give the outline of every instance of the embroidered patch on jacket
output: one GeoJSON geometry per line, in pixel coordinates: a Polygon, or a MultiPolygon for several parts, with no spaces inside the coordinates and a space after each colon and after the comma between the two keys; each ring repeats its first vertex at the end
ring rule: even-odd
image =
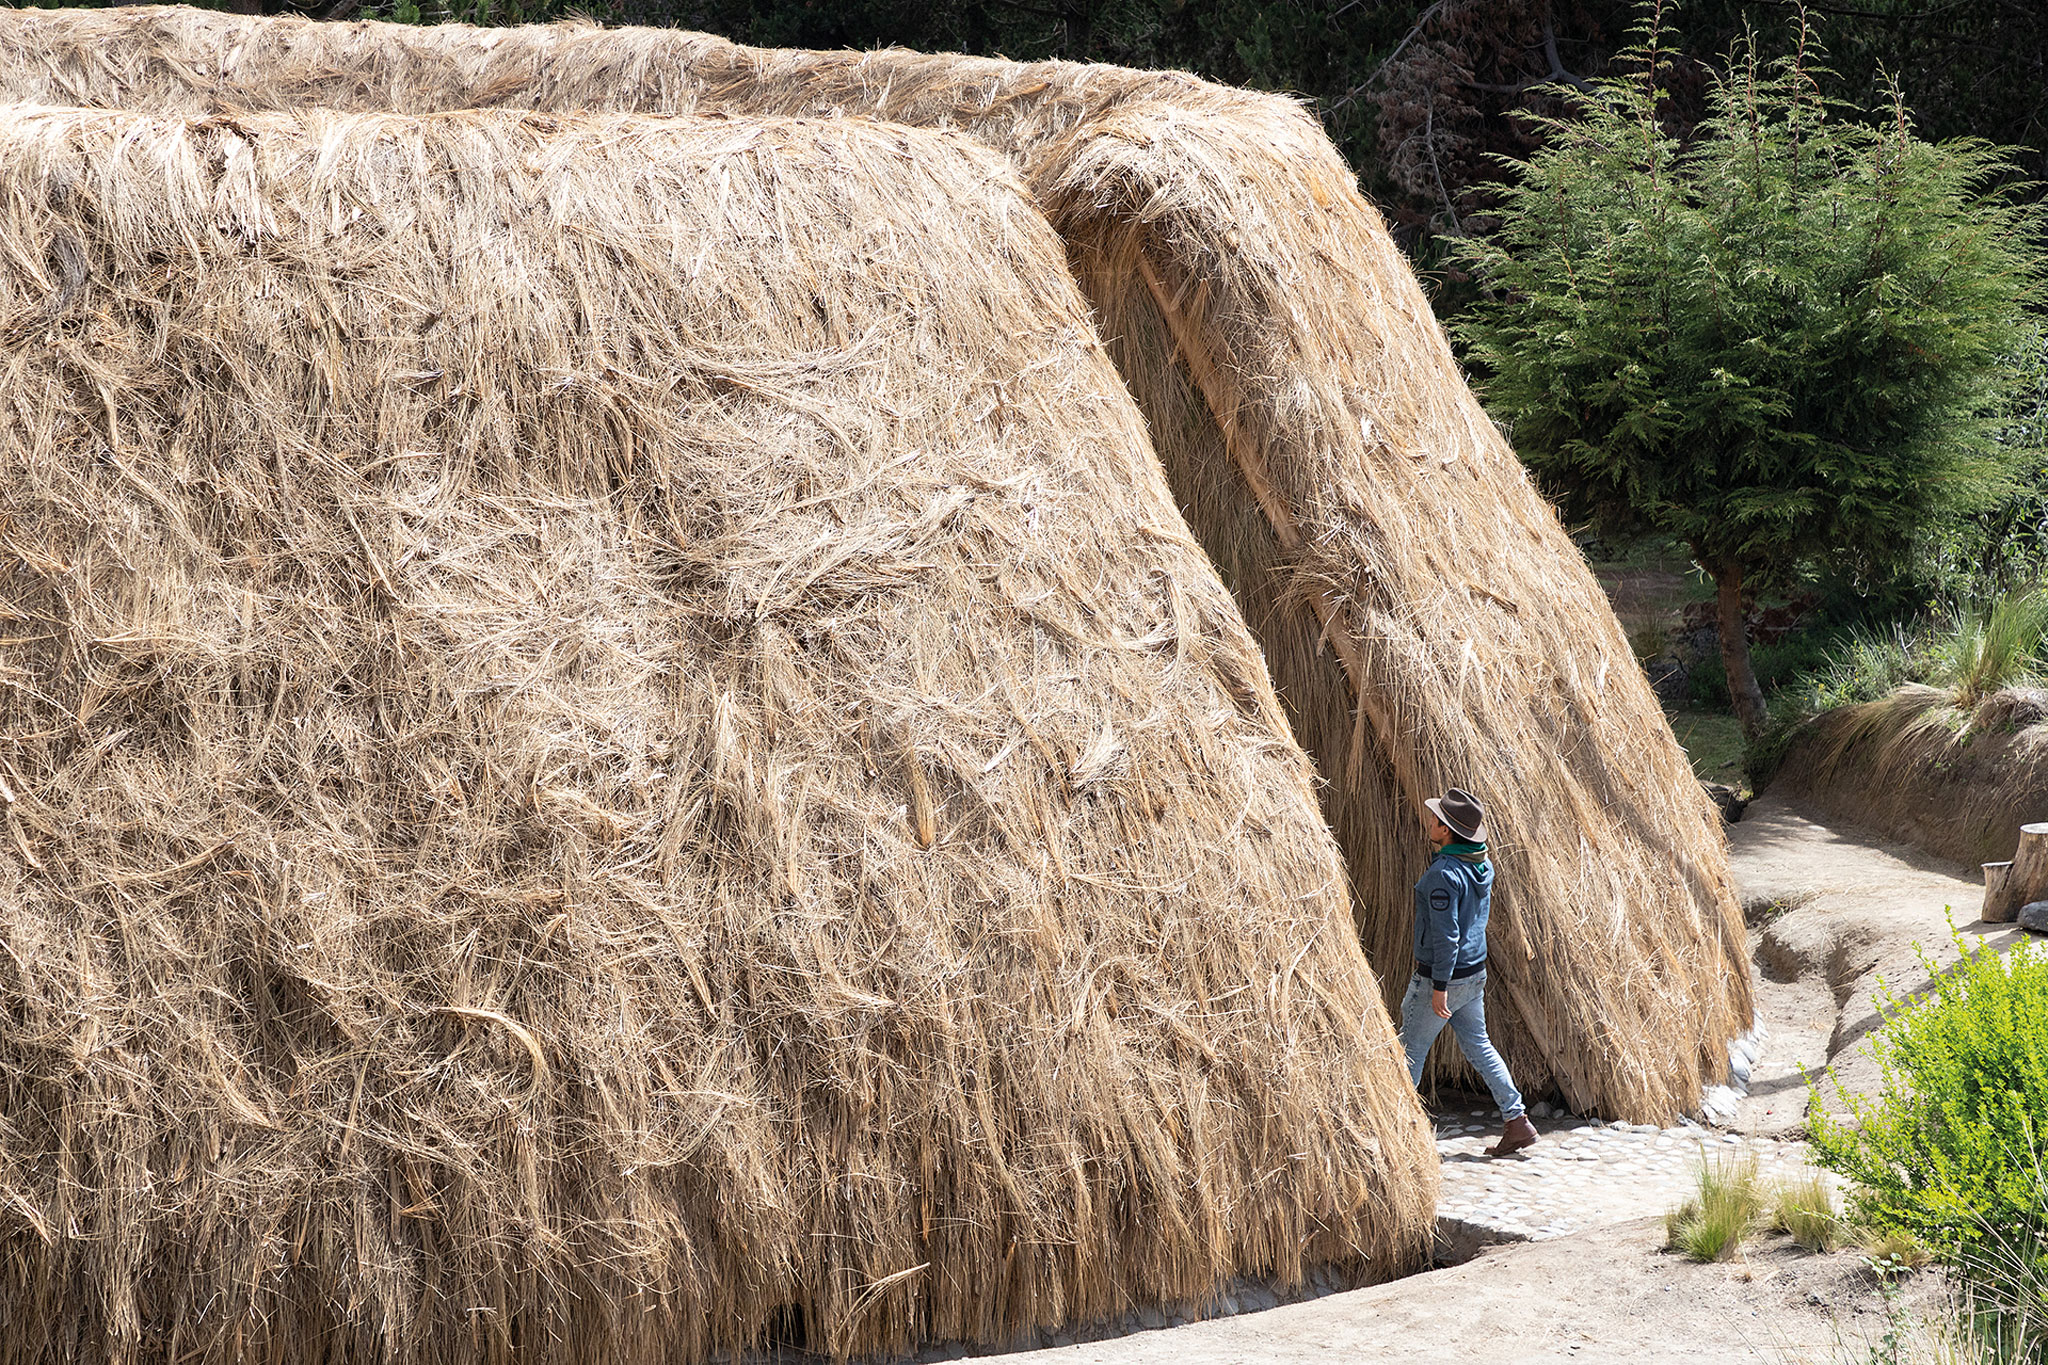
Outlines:
{"type": "Polygon", "coordinates": [[[1452,898],[1448,889],[1438,888],[1432,890],[1429,894],[1429,902],[1432,909],[1438,911],[1446,910],[1450,908],[1452,898]]]}

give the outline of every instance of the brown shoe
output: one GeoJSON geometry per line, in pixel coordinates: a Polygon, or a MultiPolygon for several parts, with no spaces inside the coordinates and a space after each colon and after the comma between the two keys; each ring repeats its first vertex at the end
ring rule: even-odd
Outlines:
{"type": "Polygon", "coordinates": [[[1526,1116],[1519,1116],[1506,1123],[1499,1142],[1487,1150],[1488,1155],[1494,1157],[1504,1157],[1534,1145],[1539,1139],[1538,1131],[1526,1116]]]}

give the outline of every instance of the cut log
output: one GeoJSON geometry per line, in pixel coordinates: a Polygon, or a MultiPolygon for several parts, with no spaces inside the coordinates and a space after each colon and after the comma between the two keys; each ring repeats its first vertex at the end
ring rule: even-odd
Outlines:
{"type": "Polygon", "coordinates": [[[1987,886],[1982,918],[1991,923],[2008,923],[2013,921],[2020,907],[2029,903],[2048,899],[2048,822],[2028,823],[2021,827],[2018,847],[2010,867],[1994,891],[1987,868],[1987,886]]]}
{"type": "Polygon", "coordinates": [[[1983,862],[1982,867],[1985,889],[1980,918],[1988,921],[2003,892],[2003,888],[2013,866],[2012,861],[1983,862]]]}

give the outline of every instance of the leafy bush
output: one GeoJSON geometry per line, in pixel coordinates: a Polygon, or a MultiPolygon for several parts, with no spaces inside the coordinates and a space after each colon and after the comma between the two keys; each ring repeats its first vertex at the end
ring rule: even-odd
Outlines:
{"type": "Polygon", "coordinates": [[[1769,723],[1746,757],[1751,778],[1761,788],[1776,770],[1797,728],[1816,716],[1839,707],[1878,701],[1906,684],[1928,682],[1942,667],[1935,654],[1933,629],[1924,626],[1911,630],[1898,623],[1882,628],[1853,627],[1825,653],[1820,665],[1787,681],[1771,695],[1769,723]]]}
{"type": "Polygon", "coordinates": [[[1896,623],[1882,629],[1856,628],[1824,654],[1821,664],[1791,680],[1777,698],[1782,709],[1802,719],[1840,706],[1876,700],[1909,683],[1928,681],[1938,669],[1929,630],[1910,631],[1896,623]]]}
{"type": "MultiPolygon", "coordinates": [[[[1752,647],[1752,665],[1760,687],[1770,693],[1827,667],[1842,635],[1825,628],[1798,630],[1770,643],[1752,647]]],[[[1688,675],[1688,700],[1697,705],[1724,706],[1729,704],[1725,667],[1718,654],[1702,659],[1688,675]]]]}
{"type": "Polygon", "coordinates": [[[2031,344],[2021,349],[2006,366],[2017,378],[2003,411],[1998,440],[2017,455],[2013,485],[1994,507],[1962,522],[1933,526],[1931,541],[1914,576],[1926,596],[1949,599],[1979,599],[2007,592],[2048,575],[2048,333],[2037,333],[2031,344]]]}
{"type": "Polygon", "coordinates": [[[1883,1083],[1875,1099],[1843,1093],[1852,1121],[1833,1123],[1816,1106],[1811,1136],[1817,1161],[1857,1182],[1857,1215],[1875,1229],[1905,1233],[1964,1274],[2001,1332],[2039,1322],[2048,1301],[2048,1180],[2043,1177],[2044,1126],[2048,1126],[2048,955],[2030,943],[2001,958],[1994,950],[1962,944],[1963,958],[1951,971],[1936,974],[1933,995],[1916,1004],[1885,996],[1887,1019],[1873,1039],[1883,1083]]]}

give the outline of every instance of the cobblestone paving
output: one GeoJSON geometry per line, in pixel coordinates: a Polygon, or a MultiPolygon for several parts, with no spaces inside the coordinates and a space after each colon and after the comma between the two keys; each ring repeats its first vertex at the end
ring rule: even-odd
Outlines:
{"type": "Polygon", "coordinates": [[[1539,1240],[1667,1212],[1695,1190],[1701,1162],[1728,1163],[1754,1159],[1767,1187],[1775,1181],[1809,1173],[1805,1143],[1730,1133],[1696,1125],[1662,1128],[1567,1118],[1534,1120],[1543,1140],[1510,1158],[1489,1158],[1484,1150],[1499,1137],[1498,1114],[1488,1108],[1437,1115],[1437,1144],[1444,1174],[1438,1216],[1454,1252],[1503,1241],[1539,1240]]]}

